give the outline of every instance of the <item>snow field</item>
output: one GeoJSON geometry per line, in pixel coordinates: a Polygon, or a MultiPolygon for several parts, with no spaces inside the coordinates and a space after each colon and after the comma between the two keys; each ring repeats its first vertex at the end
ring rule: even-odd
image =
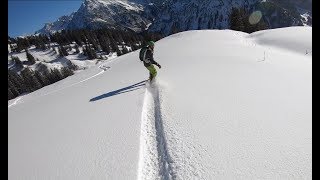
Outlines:
{"type": "Polygon", "coordinates": [[[264,32],[258,36],[227,30],[189,31],[173,35],[156,42],[155,51],[155,60],[161,64],[155,83],[150,86],[142,81],[148,78],[148,72],[138,58],[138,51],[121,56],[107,63],[103,63],[49,86],[12,101],[17,102],[8,109],[9,118],[8,135],[9,179],[311,179],[312,113],[312,68],[312,54],[305,54],[297,50],[311,48],[311,28],[291,27],[264,32]],[[293,31],[298,38],[287,40],[288,36],[283,35],[293,31]],[[273,41],[272,38],[283,38],[285,42],[293,41],[287,46],[279,40],[273,41]]]}

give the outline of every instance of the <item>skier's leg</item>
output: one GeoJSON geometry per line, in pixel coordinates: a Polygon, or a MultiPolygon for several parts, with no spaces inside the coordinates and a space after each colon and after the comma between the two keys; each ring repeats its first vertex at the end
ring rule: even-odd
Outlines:
{"type": "Polygon", "coordinates": [[[152,80],[157,74],[157,72],[153,65],[151,65],[146,68],[149,70],[151,78],[150,80],[152,80]]]}
{"type": "Polygon", "coordinates": [[[149,72],[149,81],[152,77],[152,75],[150,69],[149,71],[149,66],[145,66],[149,72]]]}

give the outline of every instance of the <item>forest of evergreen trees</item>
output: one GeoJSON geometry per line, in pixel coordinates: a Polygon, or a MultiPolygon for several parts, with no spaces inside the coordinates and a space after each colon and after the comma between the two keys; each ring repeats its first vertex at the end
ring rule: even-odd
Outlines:
{"type": "MultiPolygon", "coordinates": [[[[79,30],[63,30],[63,31],[48,35],[38,35],[14,38],[8,37],[8,43],[11,49],[11,52],[20,52],[25,51],[28,65],[34,64],[37,61],[27,49],[34,45],[36,49],[45,50],[52,48],[53,50],[52,44],[56,44],[58,48],[58,52],[60,56],[67,56],[72,47],[69,45],[75,43],[75,47],[76,53],[80,53],[79,47],[82,47],[84,55],[91,59],[99,58],[96,52],[103,52],[107,54],[111,52],[116,52],[118,56],[120,56],[129,52],[125,46],[131,47],[131,52],[140,48],[148,41],[151,40],[156,41],[162,38],[161,34],[145,33],[136,33],[132,31],[124,31],[109,29],[104,29],[92,30],[83,29],[79,30]]],[[[68,67],[65,67],[60,70],[58,69],[52,69],[49,71],[47,67],[40,63],[36,65],[41,66],[34,71],[28,68],[24,68],[23,64],[18,57],[11,56],[12,61],[14,61],[16,68],[21,69],[20,71],[8,70],[8,100],[12,99],[24,93],[29,93],[43,87],[56,82],[73,74],[73,70],[77,70],[77,67],[71,63],[68,67]]]]}
{"type": "Polygon", "coordinates": [[[47,68],[42,72],[38,71],[34,71],[28,68],[24,68],[20,73],[17,73],[11,70],[8,70],[8,100],[12,99],[24,93],[29,93],[48,85],[54,83],[71,75],[73,75],[73,71],[69,68],[68,67],[64,67],[60,70],[55,68],[50,70],[50,72],[47,68]]]}

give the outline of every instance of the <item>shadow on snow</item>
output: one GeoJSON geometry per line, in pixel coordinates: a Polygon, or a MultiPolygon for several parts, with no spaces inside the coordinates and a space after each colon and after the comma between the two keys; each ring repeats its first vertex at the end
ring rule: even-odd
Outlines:
{"type": "Polygon", "coordinates": [[[125,93],[139,89],[143,86],[145,85],[145,80],[140,82],[139,82],[135,84],[129,86],[116,90],[100,95],[91,99],[90,98],[90,102],[96,101],[101,99],[110,97],[116,95],[120,94],[125,93]]]}

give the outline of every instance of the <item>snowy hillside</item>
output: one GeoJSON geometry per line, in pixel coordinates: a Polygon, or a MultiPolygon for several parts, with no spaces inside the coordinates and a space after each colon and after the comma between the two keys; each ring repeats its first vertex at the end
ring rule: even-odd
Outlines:
{"type": "Polygon", "coordinates": [[[8,54],[8,69],[12,69],[18,71],[22,69],[17,68],[12,60],[11,56],[19,58],[24,65],[23,66],[29,68],[33,70],[38,70],[45,67],[51,69],[55,68],[60,69],[63,67],[68,67],[72,64],[77,66],[78,70],[77,72],[94,66],[99,63],[110,60],[118,56],[116,53],[104,54],[106,53],[98,53],[98,55],[103,55],[104,59],[97,59],[89,60],[88,57],[83,55],[83,49],[81,46],[79,49],[80,53],[75,52],[74,44],[69,45],[72,47],[68,52],[68,55],[64,57],[60,57],[58,53],[58,48],[56,44],[52,43],[52,48],[45,50],[36,49],[33,45],[28,50],[33,57],[38,60],[32,65],[28,65],[27,61],[26,53],[24,50],[18,53],[14,52],[8,54]]]}
{"type": "Polygon", "coordinates": [[[312,27],[292,27],[263,31],[250,34],[228,30],[203,30],[189,31],[172,35],[157,42],[155,48],[155,60],[161,64],[156,81],[151,85],[143,81],[149,76],[147,71],[138,58],[138,51],[121,56],[105,63],[106,70],[101,70],[98,65],[24,96],[19,97],[8,102],[8,179],[191,179],[311,179],[312,163],[312,128],[312,100],[312,53],[305,53],[312,49],[312,27]]]}

